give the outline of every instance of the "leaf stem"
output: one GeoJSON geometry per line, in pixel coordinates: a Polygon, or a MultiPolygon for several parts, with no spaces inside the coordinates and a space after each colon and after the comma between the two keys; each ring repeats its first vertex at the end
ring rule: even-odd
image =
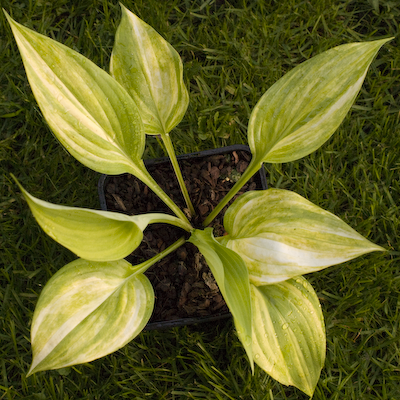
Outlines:
{"type": "Polygon", "coordinates": [[[188,219],[181,209],[176,205],[173,201],[161,188],[150,174],[145,167],[143,162],[141,161],[142,165],[140,165],[140,168],[135,167],[133,170],[133,174],[137,177],[144,183],[165,203],[176,215],[179,218],[189,227],[192,228],[190,223],[188,219]]]}
{"type": "Polygon", "coordinates": [[[184,198],[187,206],[189,209],[191,215],[193,216],[196,214],[188,193],[176,156],[171,139],[168,133],[163,133],[161,135],[169,157],[170,159],[175,173],[184,198]]]}
{"type": "Polygon", "coordinates": [[[144,272],[153,265],[160,260],[166,256],[174,251],[186,242],[185,238],[183,236],[171,245],[150,259],[136,266],[134,266],[135,274],[144,272]]]}
{"type": "Polygon", "coordinates": [[[208,216],[203,223],[204,227],[208,226],[227,204],[237,193],[246,183],[258,170],[260,166],[259,162],[255,161],[253,158],[247,168],[239,179],[218,205],[214,209],[208,216]]]}

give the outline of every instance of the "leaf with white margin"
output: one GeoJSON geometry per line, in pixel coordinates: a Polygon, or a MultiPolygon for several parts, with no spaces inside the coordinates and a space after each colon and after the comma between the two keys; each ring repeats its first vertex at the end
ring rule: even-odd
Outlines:
{"type": "Polygon", "coordinates": [[[130,95],[115,79],[82,55],[54,40],[33,31],[17,23],[6,13],[23,60],[30,85],[41,110],[48,124],[59,141],[74,157],[88,167],[98,172],[108,174],[118,174],[129,172],[142,179],[145,169],[142,159],[145,143],[145,135],[143,125],[136,105],[130,95]]]}
{"type": "Polygon", "coordinates": [[[215,239],[212,232],[212,228],[207,228],[204,230],[193,230],[191,236],[188,241],[197,246],[210,268],[229,309],[233,316],[239,339],[241,340],[249,359],[252,369],[254,368],[254,363],[251,342],[252,329],[251,314],[251,309],[250,288],[247,269],[242,260],[235,252],[219,244],[215,239]]]}
{"type": "Polygon", "coordinates": [[[85,57],[65,46],[53,40],[35,32],[15,22],[5,13],[15,36],[33,92],[47,122],[63,146],[77,159],[85,165],[101,173],[112,174],[131,173],[143,182],[183,221],[188,222],[187,217],[163,191],[147,171],[142,158],[145,142],[145,133],[139,112],[133,99],[123,87],[108,74],[85,57]]]}
{"type": "Polygon", "coordinates": [[[110,262],[97,262],[78,259],[61,268],[48,282],[41,293],[34,313],[31,331],[31,338],[33,353],[33,360],[28,375],[45,370],[61,368],[98,359],[123,347],[142,331],[150,318],[154,305],[154,294],[152,286],[147,277],[137,271],[143,266],[133,266],[125,260],[110,262]]]}
{"type": "Polygon", "coordinates": [[[313,152],[329,139],[341,123],[354,101],[361,87],[370,64],[382,45],[392,39],[383,39],[369,42],[345,44],[329,50],[306,61],[294,68],[267,90],[255,107],[250,117],[248,132],[248,139],[253,157],[257,164],[264,162],[279,163],[297,160],[313,152]]]}
{"type": "Polygon", "coordinates": [[[183,81],[183,71],[182,62],[179,55],[171,45],[150,26],[127,9],[121,3],[122,13],[122,18],[116,33],[115,42],[112,53],[110,67],[110,73],[130,94],[139,108],[145,128],[146,134],[162,134],[170,132],[182,119],[186,111],[189,100],[187,91],[183,81]]]}
{"type": "Polygon", "coordinates": [[[283,384],[295,386],[311,397],[319,378],[321,370],[325,361],[326,341],[324,321],[318,297],[312,287],[303,276],[274,285],[258,286],[251,285],[251,290],[253,321],[253,352],[255,362],[272,377],[283,384]]]}
{"type": "Polygon", "coordinates": [[[248,192],[238,197],[228,209],[224,217],[224,227],[228,234],[219,241],[240,255],[248,268],[250,281],[256,285],[270,284],[315,271],[350,260],[364,254],[374,251],[386,251],[381,247],[376,245],[367,240],[335,215],[322,209],[295,193],[287,190],[277,189],[248,192]]]}
{"type": "Polygon", "coordinates": [[[57,205],[39,199],[31,195],[20,185],[18,181],[14,178],[19,186],[34,216],[41,227],[50,237],[82,258],[94,261],[112,261],[121,259],[127,256],[138,247],[143,238],[143,232],[147,225],[153,223],[168,223],[189,231],[192,227],[178,218],[167,214],[153,213],[130,216],[120,213],[57,205]]]}

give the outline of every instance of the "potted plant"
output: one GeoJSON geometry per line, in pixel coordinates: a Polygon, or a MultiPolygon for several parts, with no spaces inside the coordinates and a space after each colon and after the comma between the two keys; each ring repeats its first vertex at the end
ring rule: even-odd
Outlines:
{"type": "Polygon", "coordinates": [[[149,320],[154,304],[154,291],[144,273],[152,265],[181,246],[187,240],[198,248],[207,262],[232,315],[239,339],[243,345],[254,371],[254,362],[282,384],[295,386],[312,397],[324,363],[326,342],[323,317],[317,295],[303,275],[349,260],[363,254],[384,249],[368,241],[337,217],[292,192],[273,188],[243,193],[229,206],[223,218],[225,235],[217,236],[209,225],[264,163],[278,163],[294,161],[315,151],[334,133],[355,100],[371,62],[382,45],[390,39],[342,45],[321,54],[299,65],[268,89],[251,113],[248,130],[248,140],[252,156],[250,163],[229,192],[206,217],[201,228],[193,223],[195,212],[174,152],[169,132],[181,121],[188,104],[188,94],[182,79],[182,63],[176,51],[148,25],[122,6],[122,19],[116,34],[109,74],[78,53],[17,23],[6,14],[19,47],[31,87],[47,123],[63,146],[82,163],[98,172],[113,175],[129,173],[140,179],[170,208],[175,215],[153,212],[131,216],[120,213],[62,206],[49,203],[32,196],[17,182],[36,219],[44,231],[79,257],[59,270],[46,285],[39,298],[32,323],[31,336],[33,359],[29,374],[91,361],[119,349],[139,334],[149,320]],[[142,159],[146,135],[161,135],[186,203],[186,211],[178,207],[149,174],[142,159]],[[182,237],[153,257],[134,265],[123,259],[141,244],[145,227],[155,223],[171,224],[183,230],[189,238],[182,237]]]}

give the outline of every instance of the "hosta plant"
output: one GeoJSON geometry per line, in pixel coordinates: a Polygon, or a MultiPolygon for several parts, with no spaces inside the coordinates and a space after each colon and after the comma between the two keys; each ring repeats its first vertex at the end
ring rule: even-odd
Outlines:
{"type": "Polygon", "coordinates": [[[172,224],[190,233],[189,239],[205,257],[232,315],[237,334],[245,349],[252,371],[256,364],[281,383],[295,386],[312,397],[324,363],[326,340],[323,317],[318,297],[304,275],[383,248],[370,242],[337,217],[291,191],[275,189],[248,192],[236,198],[224,215],[225,236],[214,237],[211,223],[215,217],[264,163],[290,162],[308,155],[328,140],[341,123],[357,96],[370,64],[380,48],[388,39],[341,45],[316,56],[297,66],[267,90],[253,109],[248,126],[248,141],[253,156],[249,166],[229,193],[204,221],[204,229],[195,229],[190,221],[194,211],[177,162],[170,136],[171,130],[181,121],[188,106],[189,96],[184,84],[182,62],[177,52],[152,28],[122,6],[122,19],[116,34],[109,74],[75,51],[19,24],[7,16],[19,48],[32,90],[46,121],[57,138],[70,154],[92,170],[107,174],[129,173],[139,178],[166,203],[175,215],[159,213],[131,216],[118,213],[57,205],[38,199],[19,186],[35,217],[45,232],[80,257],[59,270],[46,285],[41,293],[34,313],[31,331],[33,361],[28,374],[92,361],[119,349],[140,333],[150,318],[154,303],[154,292],[144,272],[153,264],[186,242],[182,238],[154,257],[138,265],[132,265],[124,260],[142,241],[144,228],[153,222],[172,224]],[[142,159],[147,135],[159,135],[165,144],[187,205],[186,213],[177,207],[155,182],[146,169],[142,159]]]}

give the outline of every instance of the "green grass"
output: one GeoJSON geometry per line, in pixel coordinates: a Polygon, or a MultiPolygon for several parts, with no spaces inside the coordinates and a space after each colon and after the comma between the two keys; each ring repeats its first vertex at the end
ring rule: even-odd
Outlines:
{"type": "MultiPolygon", "coordinates": [[[[123,3],[159,31],[181,54],[185,65],[184,75],[190,94],[190,106],[184,119],[174,131],[173,138],[178,153],[201,150],[224,145],[246,142],[246,127],[251,110],[268,87],[299,63],[335,45],[392,36],[397,38],[382,48],[371,67],[356,103],[334,136],[320,149],[304,159],[286,164],[267,165],[269,186],[293,190],[340,217],[372,241],[388,249],[386,254],[371,254],[308,276],[320,298],[325,316],[327,335],[327,359],[314,395],[314,399],[400,399],[400,250],[398,234],[400,226],[400,127],[400,55],[398,35],[400,16],[400,6],[397,1],[375,0],[295,0],[273,1],[174,0],[168,1],[142,0],[123,3]]],[[[34,196],[60,204],[98,208],[96,189],[98,175],[79,164],[56,141],[43,119],[29,87],[18,50],[5,17],[0,14],[0,344],[0,399],[255,399],[260,400],[307,399],[299,390],[278,384],[257,367],[253,376],[244,353],[230,322],[214,326],[187,327],[157,332],[144,332],[120,351],[94,362],[60,371],[41,372],[25,378],[31,359],[29,332],[33,312],[39,293],[52,274],[75,257],[48,237],[39,228],[11,177],[12,172],[34,196]]],[[[79,51],[107,71],[115,32],[119,22],[120,10],[117,1],[85,0],[23,1],[3,0],[2,5],[14,19],[79,51]]],[[[146,158],[163,154],[156,140],[149,140],[146,158]]]]}

